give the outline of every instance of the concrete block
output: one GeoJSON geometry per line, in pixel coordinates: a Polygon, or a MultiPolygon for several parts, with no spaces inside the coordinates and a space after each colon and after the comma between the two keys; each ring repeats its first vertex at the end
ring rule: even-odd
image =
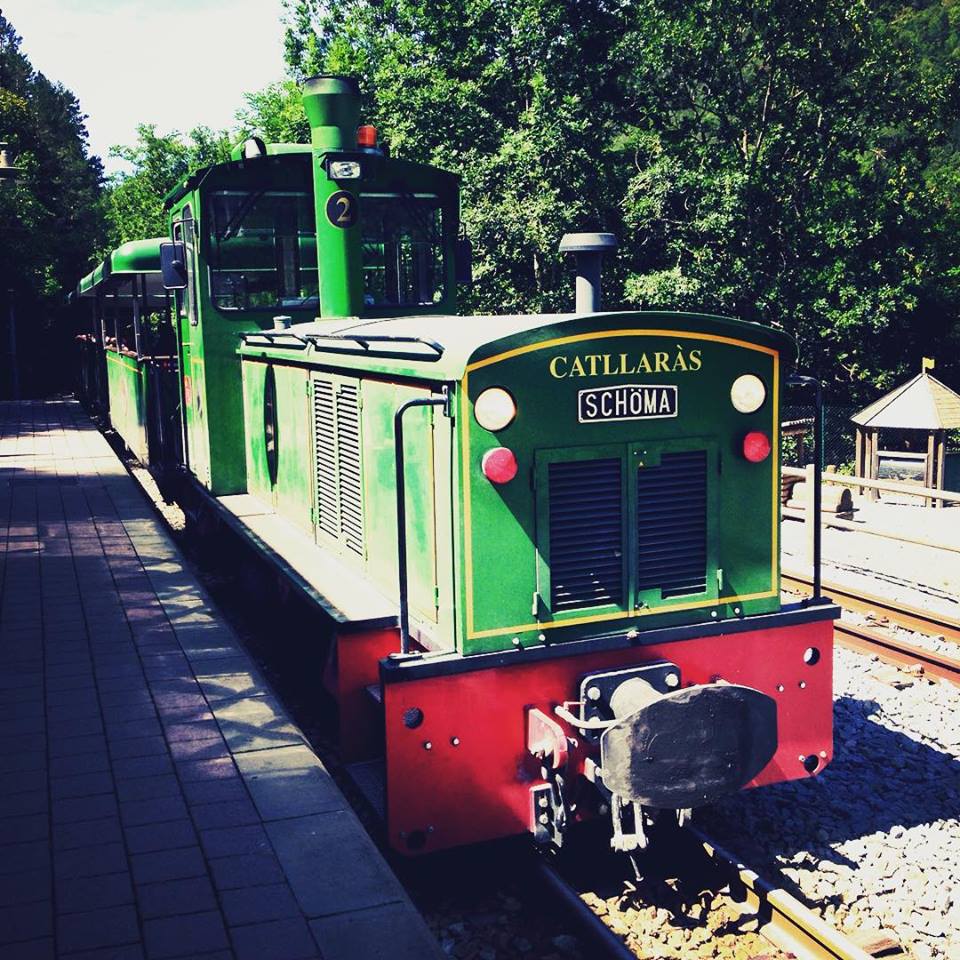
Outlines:
{"type": "Polygon", "coordinates": [[[313,918],[405,899],[405,892],[352,811],[337,811],[289,820],[278,820],[264,825],[294,893],[307,916],[313,918]]]}
{"type": "Polygon", "coordinates": [[[141,826],[125,828],[124,832],[129,852],[135,854],[184,848],[196,845],[198,841],[196,832],[192,823],[186,819],[159,823],[153,823],[141,826]]]}
{"type": "Polygon", "coordinates": [[[279,883],[267,885],[224,891],[221,896],[223,911],[228,924],[232,927],[241,925],[301,916],[300,909],[287,883],[279,883]]]}
{"type": "Polygon", "coordinates": [[[210,880],[205,876],[194,877],[142,885],[137,888],[137,896],[140,912],[145,920],[219,909],[210,880]]]}
{"type": "Polygon", "coordinates": [[[134,903],[133,887],[129,873],[124,871],[116,873],[98,876],[93,882],[90,878],[76,878],[57,880],[56,885],[56,899],[58,914],[68,914],[134,903]]]}
{"type": "Polygon", "coordinates": [[[362,910],[351,910],[344,913],[311,921],[310,926],[322,949],[324,960],[355,960],[361,956],[366,960],[441,960],[445,956],[423,919],[408,902],[398,902],[362,910]]]}
{"type": "Polygon", "coordinates": [[[121,802],[139,801],[154,798],[163,798],[180,795],[181,791],[179,782],[174,774],[169,773],[155,776],[122,780],[117,780],[116,791],[118,797],[121,802]]]}
{"type": "Polygon", "coordinates": [[[144,884],[202,876],[207,874],[206,865],[199,847],[193,847],[131,855],[131,863],[134,879],[138,887],[144,884]]]}
{"type": "Polygon", "coordinates": [[[57,941],[59,949],[64,953],[95,948],[104,948],[139,941],[140,937],[136,911],[132,905],[121,905],[91,910],[86,912],[60,916],[57,920],[57,941]]]}
{"type": "Polygon", "coordinates": [[[249,799],[245,796],[238,799],[226,800],[215,803],[206,803],[191,805],[190,812],[198,828],[202,831],[224,828],[235,828],[260,823],[260,817],[256,809],[249,799]]]}
{"type": "Polygon", "coordinates": [[[208,857],[213,858],[243,854],[263,853],[270,850],[270,844],[263,827],[259,824],[204,830],[200,832],[201,843],[208,857]]]}
{"type": "Polygon", "coordinates": [[[168,796],[149,799],[124,802],[120,802],[120,817],[125,827],[181,819],[187,817],[187,807],[181,796],[168,796]]]}
{"type": "Polygon", "coordinates": [[[117,780],[160,775],[173,772],[173,764],[171,758],[167,755],[146,756],[123,758],[113,760],[113,771],[117,780]]]}
{"type": "Polygon", "coordinates": [[[285,819],[345,809],[346,801],[330,775],[310,748],[304,745],[299,745],[238,754],[235,761],[263,820],[285,819]]]}
{"type": "Polygon", "coordinates": [[[121,843],[109,843],[104,845],[80,847],[57,852],[54,856],[54,877],[59,880],[74,879],[122,872],[127,869],[126,851],[121,843]]]}
{"type": "Polygon", "coordinates": [[[250,854],[243,854],[211,859],[209,864],[212,877],[218,890],[222,891],[285,882],[285,876],[276,857],[272,851],[250,854]]]}
{"type": "Polygon", "coordinates": [[[49,900],[51,896],[52,884],[52,875],[49,867],[42,867],[11,874],[0,875],[0,903],[5,907],[23,903],[29,903],[49,900]]]}
{"type": "Polygon", "coordinates": [[[296,917],[231,928],[230,933],[236,955],[238,960],[310,960],[319,956],[316,944],[306,921],[301,917],[296,917]]]}
{"type": "Polygon", "coordinates": [[[196,957],[205,952],[228,948],[229,943],[220,913],[216,910],[200,913],[144,921],[144,934],[147,956],[152,960],[162,960],[175,957],[196,957]]]}
{"type": "Polygon", "coordinates": [[[272,698],[245,698],[238,700],[215,703],[211,705],[224,737],[234,753],[301,744],[303,740],[299,732],[288,719],[285,713],[272,698]]]}
{"type": "Polygon", "coordinates": [[[53,847],[54,851],[75,849],[81,847],[114,843],[121,843],[123,838],[118,815],[91,821],[63,824],[54,824],[53,829],[53,847]]]}
{"type": "Polygon", "coordinates": [[[52,819],[54,824],[77,822],[104,818],[114,816],[117,811],[117,803],[116,798],[111,792],[94,796],[54,799],[52,803],[52,819]]]}
{"type": "MultiPolygon", "coordinates": [[[[48,900],[41,902],[0,908],[0,945],[43,938],[53,935],[53,918],[52,903],[48,900]]],[[[4,945],[0,951],[0,955],[7,957],[9,948],[4,945]]]]}

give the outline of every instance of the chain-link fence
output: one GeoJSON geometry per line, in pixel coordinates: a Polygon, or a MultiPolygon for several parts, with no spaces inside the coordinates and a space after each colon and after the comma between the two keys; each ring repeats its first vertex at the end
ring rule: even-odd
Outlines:
{"type": "MultiPolygon", "coordinates": [[[[853,474],[855,462],[855,426],[849,419],[858,408],[853,406],[825,406],[823,410],[822,439],[822,467],[846,474],[853,474]]],[[[781,445],[783,465],[800,467],[813,462],[814,440],[815,406],[811,405],[787,405],[782,408],[782,422],[781,445]]]]}

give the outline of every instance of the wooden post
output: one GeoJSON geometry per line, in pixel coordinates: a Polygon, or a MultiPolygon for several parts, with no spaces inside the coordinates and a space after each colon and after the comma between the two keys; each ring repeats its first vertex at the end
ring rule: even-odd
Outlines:
{"type": "MultiPolygon", "coordinates": [[[[864,476],[864,448],[866,444],[863,434],[863,427],[857,426],[857,439],[854,448],[856,452],[856,465],[852,471],[859,477],[864,476]]],[[[863,487],[857,487],[857,497],[863,497],[863,487]]]]}
{"type": "MultiPolygon", "coordinates": [[[[936,440],[937,432],[932,430],[928,433],[927,444],[927,453],[925,465],[924,485],[928,487],[935,487],[936,440]]],[[[926,497],[923,505],[935,508],[939,506],[940,501],[926,497]]]]}
{"type": "Polygon", "coordinates": [[[815,465],[807,464],[804,468],[805,497],[804,512],[805,554],[808,564],[812,567],[814,560],[814,532],[819,519],[815,514],[814,507],[815,473],[815,465]]]}
{"type": "MultiPolygon", "coordinates": [[[[940,490],[945,490],[945,471],[946,449],[946,440],[947,432],[944,430],[938,431],[937,455],[936,478],[935,487],[940,490]]],[[[941,507],[946,507],[946,501],[937,501],[941,507]]]]}
{"type": "MultiPolygon", "coordinates": [[[[879,428],[871,428],[869,436],[869,471],[867,474],[868,479],[878,479],[879,467],[879,428]]],[[[879,493],[874,487],[869,492],[870,499],[875,501],[879,500],[879,493]]]]}

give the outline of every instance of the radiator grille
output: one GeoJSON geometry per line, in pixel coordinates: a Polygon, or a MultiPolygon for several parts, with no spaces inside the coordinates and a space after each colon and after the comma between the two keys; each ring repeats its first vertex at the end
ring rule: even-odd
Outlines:
{"type": "Polygon", "coordinates": [[[313,384],[313,399],[315,438],[317,523],[323,531],[339,540],[354,552],[363,555],[364,545],[359,398],[357,386],[350,384],[337,384],[317,377],[313,384]]]}
{"type": "Polygon", "coordinates": [[[337,489],[335,409],[333,384],[329,381],[315,380],[313,386],[315,434],[317,513],[319,527],[332,536],[339,537],[340,528],[337,489]]]}
{"type": "Polygon", "coordinates": [[[622,517],[623,501],[621,460],[611,458],[550,463],[549,468],[549,522],[551,609],[555,611],[623,603],[623,570],[622,517]]]}
{"type": "Polygon", "coordinates": [[[359,554],[363,555],[363,508],[361,466],[359,398],[356,386],[343,384],[337,394],[336,406],[337,412],[337,440],[339,483],[339,496],[342,538],[347,547],[359,554]]]}
{"type": "Polygon", "coordinates": [[[638,585],[640,591],[659,588],[664,598],[689,594],[703,593],[706,589],[707,563],[707,456],[705,450],[663,454],[660,466],[638,469],[637,486],[638,585]]]}

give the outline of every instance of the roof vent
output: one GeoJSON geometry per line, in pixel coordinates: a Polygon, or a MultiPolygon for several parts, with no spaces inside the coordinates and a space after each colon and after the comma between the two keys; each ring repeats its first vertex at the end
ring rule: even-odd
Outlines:
{"type": "Polygon", "coordinates": [[[575,253],[577,258],[576,296],[575,309],[578,314],[598,312],[601,307],[600,282],[601,278],[601,262],[603,253],[615,250],[617,246],[616,236],[608,233],[578,233],[563,235],[559,249],[560,253],[575,253]]]}

